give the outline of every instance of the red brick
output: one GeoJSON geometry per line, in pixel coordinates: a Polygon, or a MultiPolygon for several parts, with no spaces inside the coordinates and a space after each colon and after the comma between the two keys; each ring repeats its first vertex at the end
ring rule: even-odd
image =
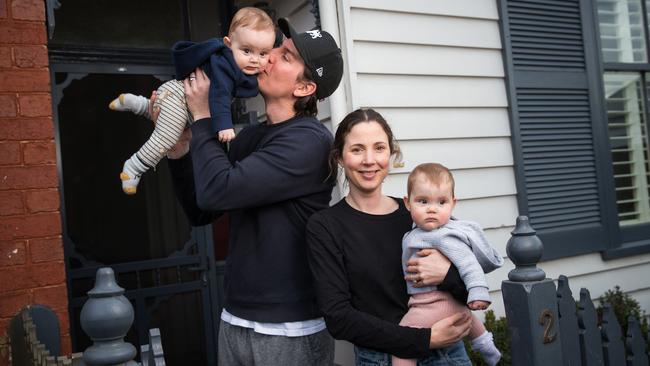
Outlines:
{"type": "Polygon", "coordinates": [[[61,333],[61,354],[64,355],[69,355],[72,353],[71,340],[69,333],[61,333]]]}
{"type": "Polygon", "coordinates": [[[7,16],[7,0],[0,0],[0,18],[6,18],[7,16]]]}
{"type": "Polygon", "coordinates": [[[10,167],[0,167],[0,190],[17,189],[51,188],[58,188],[58,180],[56,168],[56,165],[44,165],[42,166],[10,167]]]}
{"type": "Polygon", "coordinates": [[[32,20],[45,21],[45,10],[44,6],[45,2],[38,0],[13,0],[11,7],[11,12],[13,19],[26,20],[32,20]]]}
{"type": "Polygon", "coordinates": [[[55,286],[39,288],[33,290],[34,303],[37,304],[47,305],[49,307],[56,310],[61,309],[66,309],[68,305],[67,297],[67,293],[65,284],[55,286]]]}
{"type": "Polygon", "coordinates": [[[14,57],[16,66],[23,68],[38,68],[47,67],[49,63],[47,49],[45,45],[29,45],[25,46],[14,46],[14,57]]]}
{"type": "Polygon", "coordinates": [[[0,317],[12,317],[18,313],[22,308],[31,303],[31,294],[25,290],[1,294],[3,300],[0,304],[0,317]]]}
{"type": "Polygon", "coordinates": [[[49,77],[49,73],[47,69],[27,70],[6,70],[0,71],[0,92],[49,92],[50,82],[49,77]]]}
{"type": "Polygon", "coordinates": [[[62,238],[58,236],[59,237],[31,239],[28,242],[29,249],[32,263],[37,263],[49,261],[61,261],[64,259],[62,238]]]}
{"type": "Polygon", "coordinates": [[[40,164],[56,164],[56,147],[53,141],[44,141],[42,142],[35,142],[23,143],[22,145],[24,160],[25,164],[29,165],[40,164]]]}
{"type": "Polygon", "coordinates": [[[23,22],[17,22],[2,20],[4,21],[0,21],[0,44],[33,44],[42,45],[47,43],[45,24],[41,23],[23,22]]]}
{"type": "Polygon", "coordinates": [[[0,67],[8,68],[12,66],[12,62],[11,49],[10,47],[0,47],[0,67]]]}
{"type": "Polygon", "coordinates": [[[26,205],[28,212],[34,213],[37,212],[51,211],[55,211],[59,210],[60,206],[60,200],[58,190],[54,189],[48,189],[50,190],[28,191],[26,193],[26,205]]]}
{"type": "Polygon", "coordinates": [[[0,216],[15,215],[21,214],[25,213],[25,207],[23,203],[22,192],[20,191],[0,191],[0,216]]]}
{"type": "MultiPolygon", "coordinates": [[[[55,311],[58,318],[59,319],[60,331],[61,334],[69,334],[70,327],[69,318],[68,312],[66,308],[62,309],[60,308],[55,311]]],[[[67,303],[66,306],[67,307],[67,303]]]]}
{"type": "Polygon", "coordinates": [[[17,108],[16,99],[15,95],[0,95],[0,117],[17,117],[17,108]]]}
{"type": "Polygon", "coordinates": [[[37,237],[53,236],[61,234],[61,227],[60,216],[58,212],[46,213],[33,214],[26,216],[7,217],[0,221],[0,240],[11,240],[24,238],[37,237]]]}
{"type": "Polygon", "coordinates": [[[0,242],[0,267],[4,266],[19,265],[25,264],[27,256],[26,253],[26,245],[25,241],[7,241],[3,242],[0,242]]]}
{"type": "Polygon", "coordinates": [[[43,118],[18,118],[4,119],[0,118],[0,140],[37,140],[52,139],[54,136],[54,127],[51,117],[47,117],[43,118]]]}
{"type": "Polygon", "coordinates": [[[20,143],[16,141],[5,141],[0,143],[0,165],[16,165],[21,163],[20,143]]]}
{"type": "Polygon", "coordinates": [[[51,285],[56,285],[64,283],[65,279],[65,272],[64,263],[62,262],[50,262],[27,266],[13,266],[0,268],[0,278],[8,278],[13,280],[0,282],[0,293],[19,290],[31,289],[51,285]]]}
{"type": "Polygon", "coordinates": [[[29,95],[20,95],[18,99],[19,110],[20,116],[31,117],[41,117],[48,116],[52,115],[52,111],[51,98],[49,94],[33,94],[29,95]]]}

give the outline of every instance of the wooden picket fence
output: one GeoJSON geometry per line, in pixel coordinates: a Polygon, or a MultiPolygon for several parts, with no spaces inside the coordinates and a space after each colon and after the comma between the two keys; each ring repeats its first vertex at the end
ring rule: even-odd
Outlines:
{"type": "MultiPolygon", "coordinates": [[[[603,310],[600,328],[598,324],[598,316],[588,289],[584,288],[580,289],[580,299],[576,302],[572,296],[567,277],[561,275],[558,280],[557,293],[559,328],[561,335],[563,365],[581,365],[590,366],[595,365],[616,366],[620,365],[633,366],[649,366],[649,355],[647,351],[647,345],[640,328],[639,320],[632,316],[627,319],[627,334],[623,336],[621,327],[610,304],[603,304],[603,310]]],[[[550,338],[554,334],[548,333],[550,338]]]]}
{"type": "Polygon", "coordinates": [[[543,251],[543,244],[530,225],[526,216],[520,216],[506,247],[507,254],[515,265],[514,269],[507,274],[509,279],[502,282],[502,291],[510,340],[512,365],[520,366],[649,366],[650,355],[647,350],[648,344],[641,331],[638,319],[631,316],[627,319],[627,334],[623,334],[619,323],[610,304],[603,304],[603,312],[600,327],[597,313],[588,290],[583,287],[580,291],[580,297],[577,303],[574,299],[566,276],[560,276],[556,287],[554,281],[546,277],[545,272],[537,266],[543,251]]]}
{"type": "Polygon", "coordinates": [[[19,361],[21,364],[33,366],[78,366],[83,365],[82,354],[78,353],[72,354],[71,357],[50,355],[50,351],[38,340],[36,327],[29,313],[28,309],[23,309],[18,315],[22,321],[22,326],[24,330],[24,349],[28,352],[24,355],[25,359],[19,361]]]}

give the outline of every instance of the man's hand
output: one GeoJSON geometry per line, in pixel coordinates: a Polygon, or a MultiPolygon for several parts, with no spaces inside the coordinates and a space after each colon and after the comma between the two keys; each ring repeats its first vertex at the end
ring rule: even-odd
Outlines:
{"type": "Polygon", "coordinates": [[[187,106],[192,116],[195,121],[206,118],[211,118],[208,99],[210,80],[200,67],[193,71],[188,78],[183,80],[187,106]]]}
{"type": "MultiPolygon", "coordinates": [[[[180,159],[189,152],[189,142],[192,136],[190,128],[184,130],[176,144],[167,152],[167,159],[180,159]]],[[[155,102],[157,95],[156,91],[153,91],[150,98],[149,103],[149,112],[152,117],[154,124],[155,124],[160,113],[160,107],[155,106],[155,102]]]]}
{"type": "Polygon", "coordinates": [[[152,118],[152,120],[155,124],[160,113],[160,108],[157,106],[155,106],[155,102],[157,97],[157,93],[156,91],[152,91],[151,98],[150,96],[148,108],[149,110],[149,114],[152,118]]]}
{"type": "Polygon", "coordinates": [[[192,137],[191,129],[187,128],[182,132],[177,142],[167,153],[167,158],[172,160],[181,158],[186,155],[189,151],[190,147],[190,141],[192,137]]]}
{"type": "Polygon", "coordinates": [[[470,314],[466,312],[454,314],[437,322],[431,327],[430,348],[435,349],[446,347],[454,344],[469,334],[472,319],[470,314]]]}
{"type": "Polygon", "coordinates": [[[413,258],[408,261],[406,270],[409,274],[405,276],[405,279],[412,282],[414,287],[421,287],[440,284],[444,279],[451,265],[450,260],[437,250],[433,249],[423,249],[417,252],[418,258],[413,258]]]}

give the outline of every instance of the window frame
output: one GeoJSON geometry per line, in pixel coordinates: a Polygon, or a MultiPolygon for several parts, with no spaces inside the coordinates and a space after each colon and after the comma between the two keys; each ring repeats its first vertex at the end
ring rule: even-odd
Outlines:
{"type": "MultiPolygon", "coordinates": [[[[642,90],[642,100],[644,107],[646,134],[647,135],[650,127],[650,96],[647,91],[649,79],[645,76],[650,73],[650,27],[645,0],[639,0],[641,8],[642,22],[644,31],[645,41],[646,62],[642,63],[637,62],[633,63],[617,62],[605,62],[601,53],[600,34],[600,28],[596,5],[593,6],[595,12],[594,17],[598,61],[600,65],[600,69],[601,83],[604,83],[604,74],[610,72],[633,72],[639,74],[643,85],[642,90]]],[[[616,223],[618,227],[619,235],[616,241],[606,250],[602,252],[603,259],[613,259],[650,252],[650,222],[625,226],[621,226],[617,218],[616,223]]],[[[646,144],[650,145],[649,137],[646,135],[646,144]]],[[[605,98],[603,92],[603,105],[605,105],[605,98]]],[[[606,108],[603,108],[606,117],[606,108]]],[[[618,213],[615,206],[613,210],[618,213]]]]}
{"type": "MultiPolygon", "coordinates": [[[[582,34],[582,45],[584,52],[584,75],[575,75],[574,79],[578,89],[586,82],[586,87],[591,95],[589,99],[593,154],[597,180],[600,221],[601,230],[596,230],[595,225],[588,227],[557,230],[552,229],[538,230],[538,234],[545,243],[544,260],[560,258],[597,252],[601,253],[603,259],[611,259],[650,252],[650,223],[620,227],[619,223],[608,127],[604,88],[604,72],[614,68],[618,71],[632,71],[641,73],[645,81],[645,71],[650,72],[650,62],[641,64],[603,63],[600,41],[599,21],[596,4],[589,0],[577,0],[582,34]]],[[[506,82],[509,105],[508,109],[511,127],[511,135],[519,212],[523,215],[529,215],[529,199],[525,176],[526,161],[523,154],[520,116],[517,94],[523,80],[542,87],[553,84],[553,80],[538,78],[534,82],[535,67],[522,69],[514,67],[508,0],[498,0],[506,82]]],[[[642,0],[644,28],[646,35],[646,52],[650,61],[650,39],[645,0],[642,0]]],[[[644,94],[646,106],[646,128],[650,127],[649,108],[650,102],[644,94]]],[[[548,72],[550,79],[563,74],[559,68],[556,72],[548,72]]],[[[572,73],[566,73],[567,78],[571,79],[572,73]]],[[[517,1],[509,1],[517,6],[517,1]]]]}

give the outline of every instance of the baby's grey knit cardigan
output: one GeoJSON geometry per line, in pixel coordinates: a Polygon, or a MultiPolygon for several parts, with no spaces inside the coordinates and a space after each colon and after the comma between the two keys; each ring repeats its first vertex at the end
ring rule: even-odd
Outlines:
{"type": "MultiPolygon", "coordinates": [[[[482,229],[477,223],[452,218],[446,225],[431,231],[426,231],[416,227],[404,235],[402,245],[403,253],[402,260],[403,268],[406,275],[406,262],[413,257],[417,257],[417,253],[420,249],[431,248],[440,250],[458,269],[461,277],[466,286],[469,293],[467,303],[478,300],[490,301],[487,284],[484,273],[488,273],[503,265],[503,258],[488,242],[482,229]]],[[[408,294],[422,293],[437,290],[436,286],[429,286],[417,288],[413,287],[411,282],[407,281],[408,294]]]]}

